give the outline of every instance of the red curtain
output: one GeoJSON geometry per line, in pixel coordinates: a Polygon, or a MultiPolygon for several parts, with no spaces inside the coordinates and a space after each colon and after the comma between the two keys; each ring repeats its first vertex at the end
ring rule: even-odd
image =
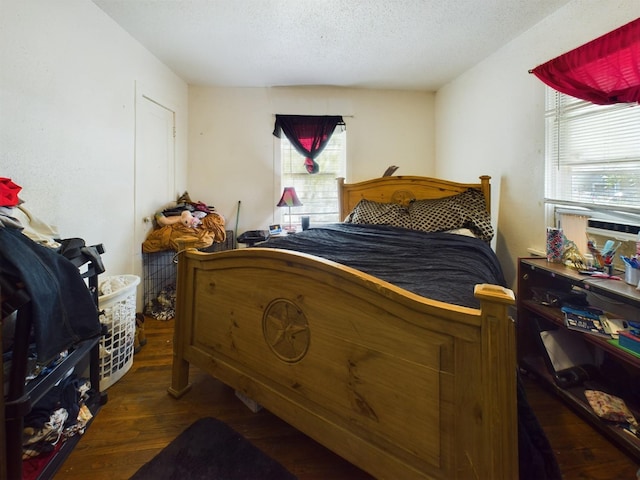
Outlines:
{"type": "Polygon", "coordinates": [[[319,166],[315,160],[326,146],[337,125],[345,125],[341,116],[311,116],[289,115],[276,115],[275,125],[273,135],[279,138],[283,131],[294,147],[301,155],[305,156],[305,167],[308,172],[313,174],[319,172],[319,166]]]}
{"type": "Polygon", "coordinates": [[[536,67],[531,72],[549,86],[563,93],[597,104],[605,105],[607,104],[640,102],[640,18],[631,22],[584,45],[536,67]]]}

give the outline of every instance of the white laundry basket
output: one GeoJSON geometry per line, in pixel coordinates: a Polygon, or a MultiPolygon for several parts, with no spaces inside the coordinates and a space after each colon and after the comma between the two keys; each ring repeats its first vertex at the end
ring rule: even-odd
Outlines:
{"type": "Polygon", "coordinates": [[[140,277],[133,275],[121,275],[113,277],[108,277],[100,282],[100,285],[110,285],[114,287],[110,293],[98,296],[99,308],[102,313],[99,321],[107,326],[108,332],[100,341],[100,359],[99,366],[100,390],[104,391],[120,379],[132,366],[134,353],[136,302],[136,288],[140,281],[140,277]]]}

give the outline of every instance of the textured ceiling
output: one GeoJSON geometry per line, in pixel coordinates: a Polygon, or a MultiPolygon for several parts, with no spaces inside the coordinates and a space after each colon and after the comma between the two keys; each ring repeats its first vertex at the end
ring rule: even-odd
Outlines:
{"type": "Polygon", "coordinates": [[[436,90],[570,1],[565,0],[92,0],[108,15],[190,85],[255,87],[314,85],[401,89],[436,90]]]}

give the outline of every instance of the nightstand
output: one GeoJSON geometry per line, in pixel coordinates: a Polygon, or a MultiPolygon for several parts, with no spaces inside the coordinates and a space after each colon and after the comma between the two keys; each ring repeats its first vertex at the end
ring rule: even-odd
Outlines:
{"type": "Polygon", "coordinates": [[[248,247],[254,246],[256,244],[267,240],[270,236],[269,232],[265,230],[251,230],[245,232],[238,236],[237,241],[244,244],[248,247]]]}

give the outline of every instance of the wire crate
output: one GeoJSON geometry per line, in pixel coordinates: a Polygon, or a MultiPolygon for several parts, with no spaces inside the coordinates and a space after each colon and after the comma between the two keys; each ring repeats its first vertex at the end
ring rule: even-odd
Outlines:
{"type": "Polygon", "coordinates": [[[161,251],[163,252],[143,253],[143,289],[144,293],[143,300],[143,305],[145,309],[156,299],[161,292],[169,287],[175,286],[177,271],[177,257],[175,251],[161,251]]]}
{"type": "MultiPolygon", "coordinates": [[[[145,314],[161,320],[167,320],[172,318],[175,301],[175,292],[177,273],[177,253],[173,250],[150,253],[143,253],[143,306],[145,314]]],[[[200,250],[208,253],[234,249],[234,232],[226,229],[226,238],[224,242],[217,242],[208,247],[200,250]]]]}

